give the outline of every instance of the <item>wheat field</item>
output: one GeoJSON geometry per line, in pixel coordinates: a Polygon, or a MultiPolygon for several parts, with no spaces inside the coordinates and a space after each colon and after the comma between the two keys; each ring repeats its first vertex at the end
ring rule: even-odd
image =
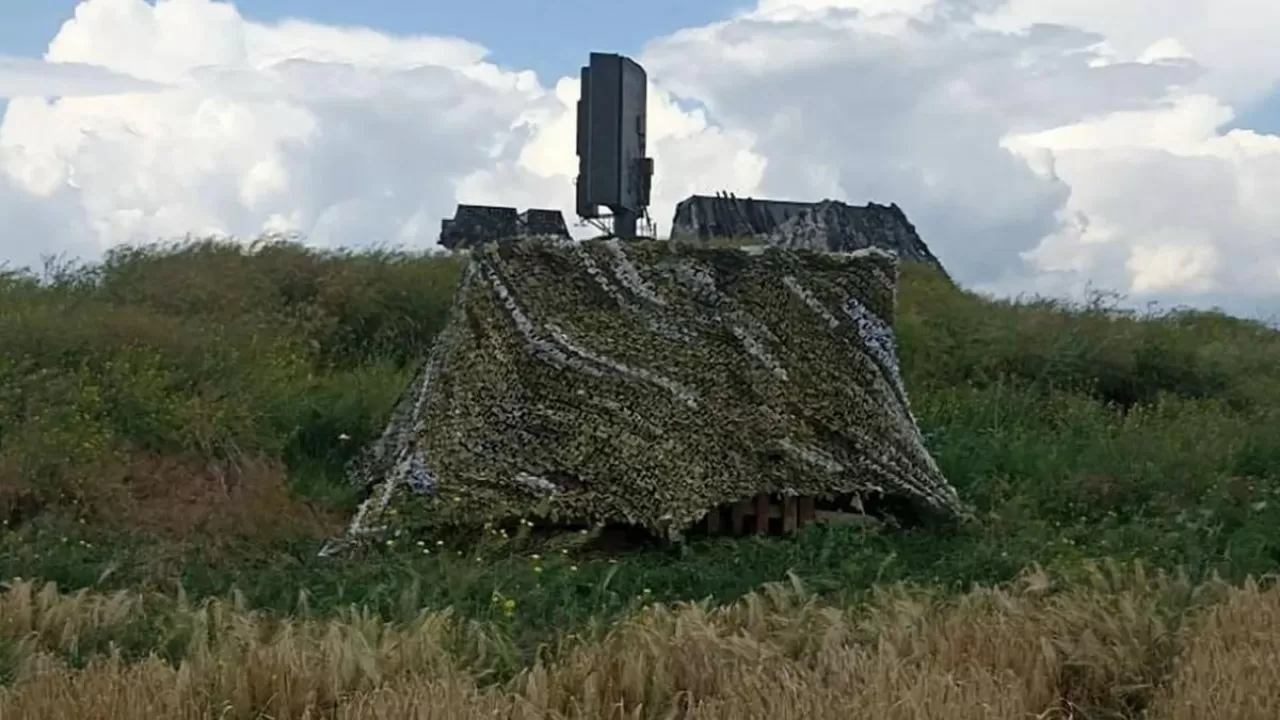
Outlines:
{"type": "Polygon", "coordinates": [[[800,583],[771,585],[728,606],[652,604],[614,625],[547,651],[509,679],[493,680],[485,668],[501,633],[482,624],[461,622],[447,612],[423,613],[412,622],[391,624],[357,610],[323,621],[271,620],[247,609],[234,597],[192,604],[180,597],[167,601],[163,624],[149,628],[170,657],[154,650],[129,658],[121,646],[146,611],[155,617],[158,601],[127,592],[62,594],[50,585],[16,582],[0,597],[0,623],[10,683],[0,692],[0,718],[343,719],[771,718],[981,719],[1150,717],[1165,720],[1258,720],[1280,717],[1280,592],[1262,582],[1193,584],[1181,576],[1146,572],[1139,566],[1094,566],[1083,581],[1064,582],[1034,568],[1005,588],[977,588],[958,596],[900,586],[879,590],[866,605],[844,610],[813,598],[800,583]]]}

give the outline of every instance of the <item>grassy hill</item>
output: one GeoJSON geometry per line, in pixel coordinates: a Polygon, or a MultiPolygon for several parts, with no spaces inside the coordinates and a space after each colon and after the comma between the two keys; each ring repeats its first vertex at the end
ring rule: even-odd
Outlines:
{"type": "Polygon", "coordinates": [[[322,253],[283,243],[201,243],[114,251],[99,265],[0,275],[0,523],[0,702],[0,717],[136,717],[147,706],[159,717],[647,717],[940,717],[1013,718],[1058,709],[1046,717],[1273,718],[1279,714],[1280,671],[1259,659],[1280,650],[1280,595],[1261,579],[1280,564],[1280,335],[1260,324],[1204,312],[1122,313],[1103,295],[1080,307],[1052,301],[997,302],[962,292],[925,268],[905,267],[897,329],[911,403],[940,467],[980,519],[950,530],[809,528],[797,538],[704,541],[680,557],[656,548],[605,556],[498,536],[477,545],[393,544],[334,559],[316,559],[315,550],[340,530],[359,499],[342,480],[342,466],[378,429],[446,315],[462,260],[386,252],[322,253]]]}

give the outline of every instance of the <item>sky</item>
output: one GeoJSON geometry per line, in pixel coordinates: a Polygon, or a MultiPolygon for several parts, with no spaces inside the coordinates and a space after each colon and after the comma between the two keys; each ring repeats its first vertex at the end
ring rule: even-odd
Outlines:
{"type": "Polygon", "coordinates": [[[960,284],[988,294],[1080,297],[1092,289],[1117,290],[1135,303],[1216,307],[1251,317],[1280,315],[1280,57],[1280,4],[1233,0],[652,0],[644,2],[477,0],[463,3],[303,0],[8,0],[0,38],[0,264],[36,267],[47,254],[93,260],[114,245],[209,233],[248,238],[270,231],[295,231],[318,247],[431,246],[457,202],[562,208],[572,222],[577,70],[591,51],[622,52],[638,60],[649,73],[649,152],[657,160],[652,213],[662,233],[683,196],[720,190],[781,199],[897,202],[960,284]]]}
{"type": "MultiPolygon", "coordinates": [[[[751,7],[749,0],[645,0],[641,3],[616,0],[470,0],[466,2],[414,2],[407,0],[244,0],[234,5],[245,18],[265,23],[295,17],[326,25],[368,27],[399,35],[423,34],[461,37],[487,47],[491,61],[508,67],[534,70],[544,82],[574,73],[591,50],[636,54],[648,39],[728,17],[737,10],[751,7]]],[[[41,58],[62,24],[72,17],[79,0],[6,0],[9,23],[0,27],[0,54],[41,58]]]]}

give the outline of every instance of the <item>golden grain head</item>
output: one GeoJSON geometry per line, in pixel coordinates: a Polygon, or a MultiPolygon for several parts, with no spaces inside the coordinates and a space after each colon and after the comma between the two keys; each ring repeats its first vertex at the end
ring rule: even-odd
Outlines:
{"type": "MultiPolygon", "coordinates": [[[[770,586],[727,606],[655,603],[528,666],[506,681],[485,679],[504,642],[500,629],[456,620],[452,613],[424,613],[414,620],[390,625],[360,611],[325,621],[275,622],[226,600],[170,609],[169,626],[202,628],[177,666],[156,656],[130,660],[109,649],[94,653],[84,667],[70,667],[58,650],[125,627],[131,619],[101,612],[122,599],[96,594],[55,595],[21,582],[0,598],[5,618],[25,617],[26,632],[7,624],[3,636],[14,671],[0,691],[0,718],[349,718],[735,718],[966,718],[994,720],[1035,717],[1133,717],[1144,708],[1162,720],[1280,717],[1280,669],[1273,660],[1280,647],[1280,590],[1251,583],[1232,588],[1220,584],[1191,593],[1184,579],[1126,571],[1099,585],[1074,584],[1047,592],[1035,584],[979,589],[958,597],[902,587],[884,588],[866,608],[842,609],[822,604],[794,583],[770,586]]],[[[496,604],[517,613],[515,601],[494,595],[496,604]]]]}

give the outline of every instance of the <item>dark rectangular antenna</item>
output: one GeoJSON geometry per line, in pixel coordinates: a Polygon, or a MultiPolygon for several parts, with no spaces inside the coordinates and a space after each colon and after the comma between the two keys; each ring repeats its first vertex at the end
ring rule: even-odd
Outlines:
{"type": "Polygon", "coordinates": [[[585,219],[601,218],[599,207],[609,208],[613,221],[613,232],[618,238],[631,239],[635,237],[637,220],[644,214],[650,201],[653,161],[646,157],[646,127],[647,77],[643,68],[628,57],[615,54],[591,53],[588,66],[581,68],[581,96],[577,108],[577,153],[579,160],[576,206],[578,215],[585,219]]]}

